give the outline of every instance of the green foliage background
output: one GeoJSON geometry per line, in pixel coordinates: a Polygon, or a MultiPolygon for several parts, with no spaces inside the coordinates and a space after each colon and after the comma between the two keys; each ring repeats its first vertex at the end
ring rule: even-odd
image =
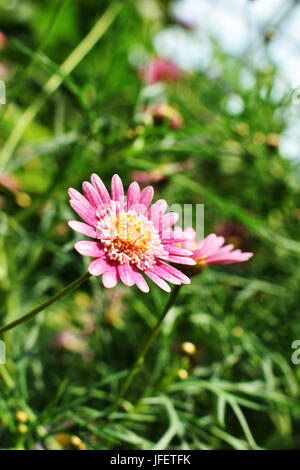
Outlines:
{"type": "Polygon", "coordinates": [[[281,155],[277,147],[267,143],[270,134],[282,134],[291,106],[290,95],[277,102],[271,96],[278,70],[271,63],[262,70],[251,69],[254,79],[253,86],[247,90],[241,86],[241,74],[251,66],[225,55],[215,44],[214,61],[220,73],[187,73],[177,82],[164,85],[161,92],[164,98],[182,114],[186,126],[171,132],[167,123],[158,127],[148,126],[136,133],[140,111],[150,99],[129,57],[132,51],[142,49],[150,58],[153,54],[152,36],[171,21],[166,1],[154,2],[159,14],[153,19],[146,15],[143,1],[11,1],[11,9],[4,0],[0,2],[0,28],[10,40],[0,56],[11,74],[7,84],[7,104],[0,107],[0,173],[16,177],[21,189],[8,191],[1,182],[0,241],[0,324],[12,321],[55,293],[86,271],[88,261],[73,251],[74,241],[81,238],[67,228],[67,220],[76,218],[68,203],[67,187],[77,188],[96,171],[108,186],[113,173],[119,173],[127,187],[134,171],[161,171],[173,163],[182,170],[176,172],[171,169],[162,183],[157,183],[155,197],[167,199],[168,203],[205,203],[205,235],[215,230],[217,223],[234,222],[241,224],[247,236],[242,239],[242,249],[255,251],[254,259],[242,265],[209,268],[183,289],[118,412],[107,418],[106,411],[116,398],[121,384],[140,347],[141,340],[152,327],[169,296],[152,284],[150,294],[144,295],[135,288],[118,287],[111,291],[105,290],[97,277],[31,321],[5,334],[7,365],[0,365],[0,448],[32,449],[41,446],[52,449],[70,447],[69,437],[77,434],[88,449],[298,449],[300,444],[299,366],[291,364],[292,342],[300,337],[299,319],[300,251],[299,203],[300,197],[299,168],[281,155]],[[245,105],[241,115],[228,113],[227,102],[232,93],[241,96],[245,105]],[[67,331],[77,338],[72,350],[58,351],[58,336],[67,331]],[[187,341],[194,343],[198,352],[189,358],[180,345],[187,341]],[[18,410],[27,413],[27,429],[22,428],[15,417],[18,410]],[[76,48],[85,37],[85,50],[76,48]],[[188,160],[189,167],[179,166],[188,160]]]}

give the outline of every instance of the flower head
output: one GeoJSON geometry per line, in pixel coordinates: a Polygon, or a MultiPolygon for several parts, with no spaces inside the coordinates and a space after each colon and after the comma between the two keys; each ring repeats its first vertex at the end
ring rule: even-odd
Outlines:
{"type": "Polygon", "coordinates": [[[179,79],[181,74],[181,69],[175,64],[169,60],[161,58],[156,58],[151,60],[147,66],[140,68],[139,73],[140,78],[144,80],[147,85],[150,85],[162,81],[175,81],[179,79]]]}
{"type": "Polygon", "coordinates": [[[102,275],[102,281],[105,287],[114,287],[120,279],[127,286],[135,285],[144,292],[148,292],[149,288],[141,272],[145,274],[160,287],[164,290],[171,291],[166,281],[176,284],[190,284],[189,278],[180,271],[165,262],[193,265],[197,263],[191,258],[192,251],[177,246],[178,236],[175,241],[174,231],[172,227],[178,219],[178,214],[173,212],[164,214],[167,207],[166,200],[159,200],[150,206],[153,196],[153,189],[150,185],[141,191],[137,182],[131,183],[128,189],[126,202],[122,182],[118,175],[114,175],[112,179],[110,196],[100,177],[93,173],[91,177],[91,183],[83,182],[83,188],[84,196],[74,189],[69,188],[70,205],[85,222],[69,221],[69,227],[97,241],[80,241],[75,244],[75,248],[80,254],[94,258],[89,267],[90,274],[96,276],[102,275]]]}
{"type": "Polygon", "coordinates": [[[175,229],[175,236],[179,240],[185,239],[179,242],[180,247],[193,251],[193,258],[197,264],[192,268],[190,272],[200,272],[209,265],[222,265],[242,262],[246,261],[252,257],[254,253],[244,252],[238,249],[234,249],[233,244],[224,245],[225,241],[224,237],[211,234],[198,243],[196,241],[196,233],[193,228],[189,228],[184,231],[177,227],[175,229]]]}

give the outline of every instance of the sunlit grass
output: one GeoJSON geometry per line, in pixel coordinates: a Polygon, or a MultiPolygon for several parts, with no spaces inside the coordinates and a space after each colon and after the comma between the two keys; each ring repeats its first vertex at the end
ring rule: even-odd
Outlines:
{"type": "Polygon", "coordinates": [[[273,135],[283,133],[290,104],[288,97],[279,103],[270,97],[278,72],[272,67],[254,74],[254,86],[243,90],[239,79],[241,70],[247,66],[215,50],[215,60],[220,72],[214,79],[209,73],[184,74],[180,81],[159,87],[156,92],[181,112],[185,124],[183,128],[170,131],[166,122],[161,126],[147,126],[141,119],[141,111],[152,97],[139,78],[131,56],[140,47],[151,57],[153,26],[160,29],[166,21],[163,13],[160,21],[143,17],[132,1],[122,8],[120,2],[78,2],[76,8],[66,1],[56,18],[51,1],[45,2],[45,9],[28,0],[28,16],[17,9],[0,14],[0,27],[11,40],[0,54],[0,61],[7,64],[11,76],[7,82],[7,104],[0,107],[0,173],[16,178],[8,190],[1,179],[0,191],[0,324],[7,324],[29,311],[87,271],[88,262],[74,252],[74,241],[81,239],[66,226],[72,213],[67,201],[67,187],[77,187],[95,171],[107,184],[117,171],[127,187],[137,169],[164,176],[155,182],[156,198],[166,198],[169,203],[205,203],[205,234],[216,231],[220,223],[233,222],[242,227],[242,235],[232,234],[243,249],[256,252],[254,258],[243,266],[211,267],[182,290],[177,303],[170,311],[161,331],[119,409],[108,418],[106,411],[115,401],[128,370],[137,354],[141,341],[153,326],[169,295],[152,285],[149,295],[142,294],[135,288],[116,287],[114,291],[105,290],[96,277],[31,321],[5,334],[7,365],[0,365],[0,448],[72,447],[71,436],[77,435],[88,449],[257,449],[300,448],[299,366],[291,363],[291,343],[299,337],[300,232],[299,227],[299,169],[280,154],[273,135]],[[244,109],[240,115],[229,114],[226,101],[233,92],[243,97],[244,109]],[[196,346],[195,354],[187,354],[181,346],[188,341],[196,346]],[[167,172],[166,164],[176,163],[180,170],[167,172]],[[25,422],[20,421],[19,410],[27,414],[25,422]],[[178,164],[193,162],[185,168],[178,164]]]}

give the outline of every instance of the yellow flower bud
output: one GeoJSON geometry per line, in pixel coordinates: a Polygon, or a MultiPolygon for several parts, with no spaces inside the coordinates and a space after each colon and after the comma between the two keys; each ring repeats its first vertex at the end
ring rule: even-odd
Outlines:
{"type": "Polygon", "coordinates": [[[18,411],[16,414],[16,421],[19,423],[26,423],[28,419],[27,414],[23,411],[18,411]]]}
{"type": "Polygon", "coordinates": [[[188,378],[188,372],[184,369],[179,369],[177,373],[178,377],[182,380],[184,380],[188,378]]]}
{"type": "Polygon", "coordinates": [[[194,344],[190,342],[183,342],[181,346],[183,352],[184,352],[189,355],[194,355],[196,352],[196,348],[194,344]]]}

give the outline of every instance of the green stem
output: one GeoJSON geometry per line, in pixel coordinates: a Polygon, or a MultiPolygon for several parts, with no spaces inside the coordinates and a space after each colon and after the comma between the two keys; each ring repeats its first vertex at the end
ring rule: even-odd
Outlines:
{"type": "Polygon", "coordinates": [[[111,412],[115,411],[118,407],[120,403],[127,391],[134,377],[143,363],[144,361],[144,357],[153,341],[160,329],[162,323],[171,307],[173,306],[175,302],[179,292],[181,286],[175,285],[168,301],[154,328],[150,332],[140,352],[132,366],[117,398],[111,409],[111,412]]]}
{"type": "Polygon", "coordinates": [[[49,300],[45,302],[38,307],[30,311],[30,312],[16,320],[4,326],[0,327],[0,334],[1,334],[21,324],[26,321],[30,320],[32,318],[40,312],[44,310],[51,305],[62,298],[70,292],[81,285],[84,282],[91,276],[88,272],[74,281],[65,288],[60,292],[54,296],[49,300]]]}

